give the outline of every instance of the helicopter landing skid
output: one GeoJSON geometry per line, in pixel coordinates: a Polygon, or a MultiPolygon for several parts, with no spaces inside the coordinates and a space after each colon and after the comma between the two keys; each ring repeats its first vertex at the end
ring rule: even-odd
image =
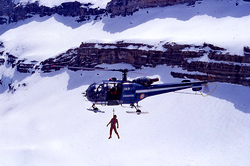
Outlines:
{"type": "Polygon", "coordinates": [[[140,110],[136,110],[138,111],[126,111],[126,113],[130,113],[139,115],[142,114],[148,114],[148,112],[143,112],[140,110]]]}
{"type": "Polygon", "coordinates": [[[141,107],[137,104],[139,103],[135,104],[137,105],[131,104],[131,108],[135,107],[134,108],[137,110],[135,111],[125,111],[128,113],[136,113],[138,115],[142,114],[146,114],[149,112],[143,112],[138,108],[141,107]]]}
{"type": "Polygon", "coordinates": [[[98,109],[95,105],[94,103],[89,109],[86,110],[91,111],[93,111],[95,113],[105,113],[105,112],[98,109]]]}

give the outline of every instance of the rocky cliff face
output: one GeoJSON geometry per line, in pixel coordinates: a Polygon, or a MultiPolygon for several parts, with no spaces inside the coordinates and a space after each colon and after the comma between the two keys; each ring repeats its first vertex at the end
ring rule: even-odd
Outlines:
{"type": "Polygon", "coordinates": [[[63,3],[59,6],[51,8],[44,6],[40,6],[38,0],[34,3],[28,3],[24,5],[20,4],[15,4],[10,0],[0,0],[0,24],[7,24],[32,17],[34,15],[40,15],[41,17],[46,16],[50,16],[54,14],[57,14],[65,16],[78,17],[77,21],[80,22],[85,21],[90,19],[90,16],[96,16],[95,19],[99,18],[106,13],[110,13],[112,18],[116,15],[123,15],[121,16],[131,15],[139,9],[142,8],[147,8],[161,6],[165,6],[179,4],[183,3],[192,4],[198,0],[113,0],[109,2],[106,9],[102,9],[96,8],[95,9],[91,8],[91,3],[86,4],[82,4],[76,1],[74,2],[69,2],[63,3]]]}
{"type": "Polygon", "coordinates": [[[58,6],[51,8],[44,6],[40,6],[38,2],[38,1],[34,3],[29,3],[25,5],[18,4],[14,4],[11,0],[0,0],[0,24],[7,24],[21,20],[23,20],[31,17],[35,15],[39,15],[41,17],[46,16],[50,16],[54,14],[58,14],[64,16],[78,17],[76,21],[80,22],[85,21],[90,19],[90,16],[97,16],[105,13],[107,11],[104,9],[94,9],[90,8],[91,4],[82,4],[76,1],[75,2],[71,2],[63,3],[59,6],[58,6]]]}
{"type": "MultiPolygon", "coordinates": [[[[182,4],[186,3],[187,5],[191,5],[195,3],[195,2],[200,0],[113,0],[108,3],[106,8],[104,9],[95,8],[91,8],[92,3],[84,4],[80,3],[76,1],[74,2],[67,2],[63,3],[59,6],[51,8],[44,6],[40,6],[38,0],[34,3],[28,3],[24,5],[21,3],[16,4],[10,0],[0,0],[0,24],[7,24],[32,17],[34,15],[38,15],[42,17],[45,16],[50,16],[54,14],[58,14],[64,16],[79,17],[75,20],[79,22],[90,20],[90,16],[95,16],[95,19],[100,19],[104,16],[109,14],[112,18],[118,15],[124,16],[131,15],[140,9],[156,7],[162,7],[171,5],[182,4]]],[[[243,0],[246,1],[250,0],[243,0]]]]}
{"type": "Polygon", "coordinates": [[[224,82],[243,85],[246,86],[250,86],[250,47],[244,47],[244,56],[230,55],[225,49],[209,44],[204,43],[202,46],[188,45],[182,45],[174,43],[161,43],[157,46],[150,45],[139,43],[125,43],[121,41],[116,43],[82,43],[78,48],[72,49],[53,58],[50,58],[40,63],[36,61],[27,62],[25,59],[21,60],[14,56],[6,52],[1,52],[0,66],[1,65],[11,66],[12,68],[16,67],[17,71],[24,73],[32,73],[39,69],[43,72],[52,72],[56,70],[60,70],[63,66],[80,67],[71,70],[81,70],[81,67],[94,67],[99,64],[105,63],[112,64],[122,62],[132,64],[134,67],[139,68],[143,66],[153,67],[164,64],[181,68],[183,72],[172,72],[172,77],[198,79],[209,79],[212,81],[224,82]]]}
{"type": "Polygon", "coordinates": [[[112,0],[109,4],[108,2],[107,8],[106,8],[109,13],[111,13],[112,18],[113,17],[117,15],[127,16],[128,15],[132,15],[132,14],[140,9],[147,8],[158,7],[162,7],[171,5],[187,3],[189,5],[193,4],[198,0],[112,0]]]}
{"type": "Polygon", "coordinates": [[[137,68],[144,66],[155,67],[156,65],[165,64],[169,66],[177,66],[183,69],[183,73],[179,73],[171,72],[172,76],[182,78],[186,77],[189,78],[198,78],[209,79],[213,81],[225,82],[250,86],[250,49],[245,46],[245,56],[231,55],[225,52],[225,49],[209,44],[204,43],[202,46],[186,45],[181,45],[173,43],[164,43],[159,47],[143,44],[118,42],[113,44],[95,43],[83,43],[77,48],[68,50],[68,51],[54,58],[51,58],[41,63],[41,70],[45,72],[49,72],[60,69],[62,67],[52,66],[53,65],[57,65],[81,67],[93,67],[99,64],[106,63],[111,64],[124,62],[131,64],[137,68]],[[198,72],[201,74],[191,74],[194,72],[198,72]]]}
{"type": "MultiPolygon", "coordinates": [[[[5,65],[17,68],[17,71],[25,73],[32,73],[36,70],[40,70],[44,72],[49,72],[60,69],[62,67],[54,67],[51,65],[56,65],[82,67],[93,67],[99,64],[106,63],[110,64],[123,62],[131,64],[137,68],[144,66],[154,67],[155,65],[165,64],[169,66],[177,66],[183,70],[183,73],[171,72],[172,76],[182,78],[186,77],[191,78],[199,78],[208,79],[209,76],[214,81],[225,82],[250,86],[250,47],[244,47],[244,56],[234,55],[227,54],[225,49],[209,44],[204,43],[202,46],[188,45],[181,45],[173,43],[161,43],[157,46],[149,45],[141,43],[125,43],[121,41],[116,43],[82,43],[78,48],[72,49],[56,57],[48,59],[40,63],[36,61],[26,62],[26,60],[20,59],[4,51],[0,52],[0,65],[5,65]],[[198,72],[201,74],[192,74],[198,72]]],[[[74,2],[64,3],[59,6],[52,8],[44,6],[39,6],[38,2],[26,4],[25,6],[15,4],[10,0],[0,0],[0,24],[6,24],[19,21],[34,16],[32,15],[49,16],[56,13],[65,16],[77,17],[79,22],[88,20],[91,16],[96,15],[95,19],[100,19],[102,15],[109,13],[113,16],[120,15],[124,16],[132,14],[139,9],[151,7],[172,5],[182,3],[193,4],[197,0],[113,0],[108,4],[107,9],[94,9],[90,8],[91,4],[82,4],[78,2],[74,2]]],[[[4,48],[4,43],[0,42],[0,48],[4,48]]]]}

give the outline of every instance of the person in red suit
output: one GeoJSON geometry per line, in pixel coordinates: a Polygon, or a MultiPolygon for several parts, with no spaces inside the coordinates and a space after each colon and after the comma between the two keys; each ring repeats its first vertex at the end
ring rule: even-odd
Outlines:
{"type": "Polygon", "coordinates": [[[109,124],[111,124],[110,131],[110,137],[108,139],[112,138],[112,131],[114,130],[119,140],[120,138],[118,133],[117,130],[118,127],[119,129],[119,125],[118,120],[116,115],[113,115],[113,117],[107,125],[107,128],[109,124]],[[116,127],[117,124],[117,128],[116,127]]]}

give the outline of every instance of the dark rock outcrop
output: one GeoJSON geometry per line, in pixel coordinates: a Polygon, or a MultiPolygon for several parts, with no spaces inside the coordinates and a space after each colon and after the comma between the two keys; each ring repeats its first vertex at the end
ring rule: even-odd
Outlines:
{"type": "Polygon", "coordinates": [[[111,64],[116,63],[120,63],[122,62],[131,64],[139,69],[142,66],[155,66],[161,64],[174,65],[178,65],[182,64],[185,58],[192,58],[199,57],[203,55],[203,51],[197,51],[199,52],[191,51],[181,51],[190,45],[179,45],[171,43],[167,43],[162,46],[166,51],[158,51],[154,46],[150,45],[142,44],[117,42],[113,44],[98,43],[83,43],[77,48],[68,50],[67,52],[60,55],[55,58],[51,58],[41,63],[44,64],[66,64],[69,66],[76,66],[93,67],[99,64],[106,63],[111,64]]]}
{"type": "Polygon", "coordinates": [[[95,16],[95,19],[100,19],[105,14],[110,13],[112,18],[116,15],[123,15],[121,16],[131,15],[139,9],[142,8],[148,8],[160,6],[160,7],[178,4],[185,3],[190,4],[194,4],[196,0],[113,0],[106,5],[108,6],[104,9],[96,8],[91,8],[92,4],[91,3],[85,4],[76,1],[74,2],[67,2],[60,4],[62,5],[56,6],[51,8],[46,6],[40,6],[38,1],[31,3],[24,4],[20,3],[16,4],[10,0],[0,0],[0,24],[7,24],[19,21],[20,20],[24,20],[31,17],[35,15],[39,15],[41,17],[46,16],[50,16],[54,14],[58,14],[64,16],[78,17],[76,21],[80,22],[89,20],[91,16],[95,16]]]}
{"type": "Polygon", "coordinates": [[[15,65],[15,63],[18,58],[12,55],[7,53],[7,63],[8,65],[12,65],[13,68],[15,65]]]}
{"type": "Polygon", "coordinates": [[[16,65],[17,67],[17,71],[21,73],[34,73],[36,68],[37,70],[38,68],[38,66],[34,66],[39,62],[35,61],[31,61],[30,63],[25,62],[25,60],[19,60],[16,65]]]}
{"type": "Polygon", "coordinates": [[[125,16],[129,15],[133,15],[132,14],[140,9],[146,8],[161,7],[173,5],[186,3],[190,5],[195,3],[198,0],[112,0],[112,1],[108,3],[106,10],[110,13],[111,13],[111,17],[113,17],[117,15],[125,16]]]}
{"type": "Polygon", "coordinates": [[[35,15],[39,15],[41,17],[46,16],[50,16],[54,14],[58,14],[64,16],[78,17],[77,20],[78,22],[85,21],[91,18],[89,17],[91,16],[95,16],[100,15],[105,13],[107,11],[104,9],[94,9],[90,8],[91,4],[82,4],[76,1],[74,2],[69,2],[63,3],[59,6],[54,7],[52,8],[44,6],[40,6],[38,2],[38,1],[34,3],[28,3],[24,5],[20,4],[14,4],[12,1],[0,0],[0,24],[8,24],[14,22],[15,22],[29,18],[35,15]]]}
{"type": "Polygon", "coordinates": [[[0,59],[0,65],[3,65],[5,63],[5,59],[1,58],[0,59]]]}
{"type": "MultiPolygon", "coordinates": [[[[66,2],[61,4],[61,5],[50,8],[50,7],[39,5],[39,1],[32,3],[26,3],[24,4],[20,3],[16,4],[10,0],[0,0],[0,24],[7,24],[15,22],[29,18],[35,15],[44,16],[50,16],[54,14],[58,14],[64,16],[79,17],[75,20],[79,22],[90,20],[91,16],[95,16],[94,20],[95,19],[100,19],[109,13],[112,18],[118,15],[124,16],[131,15],[140,9],[157,7],[161,7],[179,4],[184,4],[191,5],[195,4],[195,2],[200,0],[113,0],[108,3],[106,9],[95,8],[91,8],[92,4],[91,3],[85,4],[80,3],[76,1],[74,2],[66,2]]],[[[249,2],[249,0],[245,0],[243,1],[249,2]]]]}

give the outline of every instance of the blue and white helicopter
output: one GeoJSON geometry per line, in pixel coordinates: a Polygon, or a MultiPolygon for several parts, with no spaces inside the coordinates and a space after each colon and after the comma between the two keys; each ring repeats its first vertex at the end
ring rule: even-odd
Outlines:
{"type": "Polygon", "coordinates": [[[100,112],[104,113],[95,106],[98,105],[111,106],[129,104],[131,107],[136,109],[136,111],[126,111],[129,113],[134,113],[139,114],[147,112],[142,112],[139,108],[138,102],[148,97],[165,93],[177,91],[190,88],[194,91],[201,91],[202,87],[207,85],[209,83],[206,81],[202,81],[192,82],[189,80],[184,80],[180,83],[176,83],[152,84],[160,80],[157,78],[153,79],[145,77],[135,79],[131,81],[127,80],[127,73],[131,71],[135,71],[134,69],[128,70],[130,69],[102,69],[100,70],[113,71],[119,71],[123,73],[123,77],[121,81],[115,78],[112,78],[108,80],[104,80],[99,83],[95,83],[91,84],[83,94],[89,101],[93,103],[92,107],[88,110],[96,112],[94,113],[100,112]]]}

